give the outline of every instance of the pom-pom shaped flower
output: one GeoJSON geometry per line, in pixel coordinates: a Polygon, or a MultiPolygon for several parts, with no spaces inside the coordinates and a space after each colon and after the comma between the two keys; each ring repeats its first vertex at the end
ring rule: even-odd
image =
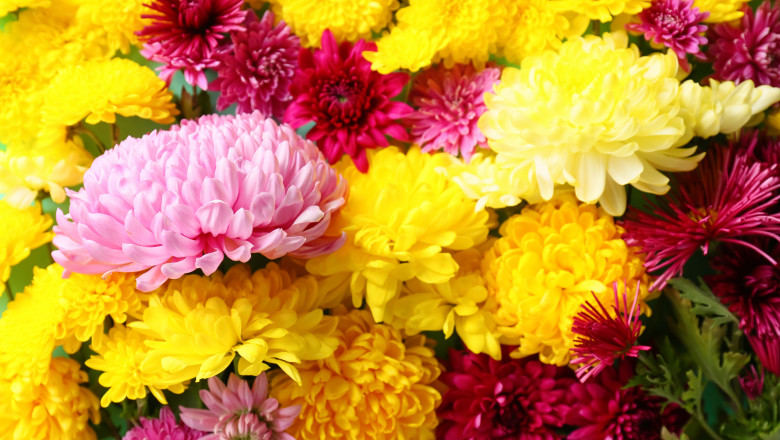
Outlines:
{"type": "Polygon", "coordinates": [[[0,17],[4,17],[9,13],[22,8],[32,8],[49,6],[52,0],[8,0],[3,2],[0,6],[0,17]]]}
{"type": "Polygon", "coordinates": [[[443,150],[453,155],[461,154],[465,160],[469,161],[476,147],[487,148],[487,141],[477,125],[478,119],[487,109],[484,103],[484,93],[492,91],[500,76],[500,69],[493,67],[488,67],[479,72],[471,65],[458,65],[446,70],[442,65],[424,71],[415,77],[414,85],[409,98],[416,110],[406,118],[411,122],[412,141],[422,147],[423,152],[443,150]]]}
{"type": "Polygon", "coordinates": [[[336,335],[340,343],[333,356],[323,360],[306,362],[299,367],[302,379],[302,386],[295,384],[288,376],[272,372],[271,395],[283,406],[301,405],[300,414],[288,431],[297,440],[339,439],[363,440],[382,439],[429,439],[437,423],[435,409],[442,397],[431,385],[441,373],[432,349],[426,346],[425,336],[419,335],[403,340],[397,330],[385,324],[374,324],[371,316],[367,311],[357,310],[344,314],[342,309],[336,311],[339,323],[336,335]]]}
{"type": "Polygon", "coordinates": [[[327,163],[313,144],[303,139],[287,126],[281,126],[257,113],[234,116],[207,115],[196,121],[185,121],[168,131],[153,132],[140,139],[129,138],[97,159],[85,176],[84,188],[70,194],[70,214],[58,211],[54,242],[59,248],[52,256],[69,271],[90,274],[114,272],[145,272],[137,278],[138,289],[149,292],[169,278],[178,278],[199,268],[207,275],[214,272],[225,257],[242,262],[248,261],[252,253],[261,253],[269,258],[277,258],[288,253],[295,256],[308,257],[331,252],[342,244],[345,236],[322,237],[332,215],[344,202],[346,183],[327,163]]]}
{"type": "Polygon", "coordinates": [[[292,97],[289,92],[289,87],[298,66],[298,56],[300,45],[298,38],[290,34],[290,29],[282,22],[274,26],[274,15],[268,10],[260,21],[256,20],[253,13],[245,30],[231,33],[232,49],[220,51],[215,57],[219,62],[217,69],[218,78],[210,83],[209,88],[220,91],[220,96],[217,102],[217,110],[224,110],[232,104],[237,102],[237,113],[243,113],[258,110],[266,116],[282,117],[287,106],[292,97]]]}
{"type": "Polygon", "coordinates": [[[200,431],[212,433],[199,438],[203,440],[228,440],[241,438],[271,440],[294,440],[294,438],[285,432],[292,424],[300,412],[300,406],[281,407],[276,399],[268,398],[268,384],[266,374],[261,374],[256,378],[251,389],[246,381],[231,373],[226,385],[216,378],[209,378],[208,383],[209,389],[199,391],[200,398],[208,409],[181,408],[181,416],[184,423],[200,431]]]}
{"type": "Polygon", "coordinates": [[[154,419],[144,417],[140,417],[139,424],[135,426],[126,433],[122,440],[200,440],[203,436],[203,432],[198,431],[178,422],[169,407],[165,406],[160,411],[158,418],[154,419]]]}
{"type": "Polygon", "coordinates": [[[668,47],[676,53],[681,67],[686,71],[691,70],[686,57],[688,53],[696,55],[700,58],[704,58],[699,46],[707,44],[707,38],[702,35],[707,30],[707,26],[700,23],[709,16],[709,12],[700,12],[693,4],[693,0],[657,0],[637,15],[641,23],[630,23],[625,27],[631,31],[643,33],[646,40],[668,47]]]}
{"type": "Polygon", "coordinates": [[[140,16],[152,22],[137,33],[145,43],[142,54],[152,61],[163,63],[160,77],[168,82],[177,70],[183,69],[185,79],[190,83],[203,89],[207,89],[207,81],[204,70],[218,65],[213,58],[215,51],[224,40],[224,34],[228,32],[242,30],[247,11],[241,9],[244,0],[154,0],[146,7],[151,10],[140,16]]]}
{"type": "Polygon", "coordinates": [[[309,260],[306,268],[312,273],[327,276],[344,273],[351,274],[351,290],[355,307],[362,304],[364,296],[377,322],[383,321],[385,304],[399,293],[402,282],[416,278],[425,283],[445,283],[456,274],[458,265],[449,250],[455,251],[468,249],[485,241],[488,233],[489,214],[484,210],[476,210],[474,202],[467,199],[458,187],[435,171],[451,158],[445,152],[431,156],[414,147],[405,155],[393,146],[373,153],[371,157],[371,167],[365,175],[347,160],[343,160],[336,166],[350,182],[350,198],[330,227],[333,233],[347,232],[348,238],[344,246],[335,253],[309,260]]]}
{"type": "Polygon", "coordinates": [[[11,267],[17,264],[29,256],[31,250],[49,242],[52,237],[52,233],[48,232],[53,220],[47,215],[42,213],[40,204],[22,209],[17,209],[9,204],[4,200],[0,200],[0,222],[3,226],[3,234],[0,234],[0,284],[0,296],[2,296],[11,272],[11,267]]]}
{"type": "Polygon", "coordinates": [[[613,17],[622,14],[636,14],[652,5],[649,0],[570,0],[570,7],[588,16],[590,19],[605,22],[611,21],[613,17]]]}
{"type": "Polygon", "coordinates": [[[81,0],[78,4],[78,10],[76,18],[79,27],[102,29],[105,33],[104,39],[109,53],[114,53],[117,49],[124,53],[128,53],[131,46],[137,45],[138,39],[136,33],[142,29],[146,23],[142,16],[145,11],[144,3],[148,0],[81,0]]]}
{"type": "MultiPolygon", "coordinates": [[[[576,380],[570,369],[543,364],[533,357],[522,359],[508,359],[507,355],[503,361],[496,361],[485,355],[478,355],[465,351],[450,350],[447,369],[442,375],[441,380],[448,388],[442,397],[442,403],[436,412],[441,422],[437,428],[437,437],[444,440],[469,439],[475,440],[550,439],[559,438],[555,429],[562,427],[571,406],[574,402],[570,389],[576,380]]],[[[507,354],[512,348],[504,347],[507,354]]]]}
{"type": "Polygon", "coordinates": [[[290,89],[294,99],[287,109],[283,119],[296,129],[311,122],[315,124],[307,134],[308,139],[315,141],[330,162],[334,163],[344,154],[349,155],[361,171],[367,171],[366,149],[388,146],[385,134],[405,142],[409,135],[398,121],[413,110],[407,104],[390,100],[402,91],[409,78],[406,73],[392,73],[384,75],[372,71],[369,64],[363,57],[362,52],[375,50],[375,45],[361,40],[354,44],[344,42],[338,45],[331,31],[326,31],[322,36],[322,48],[317,50],[301,50],[300,55],[300,70],[294,79],[290,89]]]}
{"type": "MultiPolygon", "coordinates": [[[[623,231],[604,210],[588,204],[578,203],[573,194],[565,192],[552,201],[526,207],[521,213],[510,218],[500,226],[501,237],[487,253],[483,265],[489,292],[497,302],[496,320],[503,335],[502,342],[519,346],[513,355],[524,356],[539,353],[541,362],[564,365],[569,362],[576,335],[572,329],[575,315],[580,311],[582,305],[594,295],[607,307],[615,306],[611,285],[616,282],[621,289],[645,280],[643,261],[621,237],[623,231]]],[[[639,293],[639,303],[643,304],[648,292],[644,281],[639,293]]]]}
{"type": "Polygon", "coordinates": [[[742,6],[749,1],[747,0],[694,0],[693,6],[699,9],[700,11],[709,13],[709,17],[704,21],[708,23],[716,23],[727,22],[739,19],[743,16],[742,6]]]}
{"type": "Polygon", "coordinates": [[[754,11],[748,7],[744,7],[745,14],[736,26],[729,23],[722,23],[712,28],[711,38],[712,42],[708,54],[713,63],[715,73],[713,77],[720,80],[730,80],[738,83],[750,79],[756,84],[780,87],[780,57],[775,56],[780,49],[780,2],[773,5],[770,1],[766,1],[754,11]]]}

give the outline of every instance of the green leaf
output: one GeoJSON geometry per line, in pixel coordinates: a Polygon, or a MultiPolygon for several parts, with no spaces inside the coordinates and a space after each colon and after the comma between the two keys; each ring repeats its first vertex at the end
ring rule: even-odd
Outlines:
{"type": "Polygon", "coordinates": [[[704,391],[704,384],[702,380],[702,372],[699,368],[696,373],[690,370],[686,371],[687,383],[687,388],[682,392],[683,407],[691,413],[701,410],[702,405],[702,398],[704,391]]]}
{"type": "Polygon", "coordinates": [[[690,438],[684,433],[683,433],[679,436],[670,432],[666,427],[663,427],[661,433],[661,440],[690,440],[690,438]]]}
{"type": "Polygon", "coordinates": [[[698,316],[712,319],[713,323],[717,325],[722,325],[732,323],[738,323],[737,318],[729,311],[727,307],[720,302],[719,298],[715,296],[706,284],[700,279],[700,286],[696,286],[692,281],[684,278],[677,278],[669,281],[669,284],[678,290],[681,297],[690,300],[692,304],[690,311],[698,316]]]}

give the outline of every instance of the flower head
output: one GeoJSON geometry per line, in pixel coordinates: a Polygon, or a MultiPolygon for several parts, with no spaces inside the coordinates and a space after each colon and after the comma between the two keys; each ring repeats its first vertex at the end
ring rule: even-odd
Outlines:
{"type": "MultiPolygon", "coordinates": [[[[449,350],[448,369],[441,375],[441,380],[448,389],[443,395],[441,404],[437,411],[440,421],[437,431],[438,437],[445,440],[468,439],[476,440],[555,439],[559,438],[555,431],[563,425],[574,400],[569,388],[576,382],[570,368],[547,365],[532,357],[513,359],[505,356],[503,361],[497,361],[483,354],[479,355],[464,351],[449,350]]],[[[505,346],[505,355],[512,349],[505,346]]]]}
{"type": "Polygon", "coordinates": [[[762,369],[760,373],[756,370],[755,365],[751,365],[750,370],[744,375],[739,377],[739,383],[748,398],[752,400],[757,398],[762,395],[764,386],[764,370],[762,369]]]}
{"type": "Polygon", "coordinates": [[[580,11],[591,19],[603,22],[611,21],[613,17],[622,14],[636,14],[652,5],[649,0],[571,0],[571,7],[576,10],[580,11]]]}
{"type": "Polygon", "coordinates": [[[698,8],[701,12],[709,12],[709,17],[704,21],[708,23],[715,23],[728,22],[736,20],[743,16],[742,6],[749,1],[747,0],[694,0],[693,6],[698,8]]]}
{"type": "Polygon", "coordinates": [[[166,280],[200,269],[206,274],[213,273],[224,258],[246,262],[253,253],[261,253],[271,259],[287,254],[305,257],[331,252],[343,243],[344,236],[322,237],[332,215],[344,202],[346,183],[327,163],[313,144],[303,139],[287,126],[280,126],[256,113],[234,116],[207,115],[196,121],[185,121],[167,131],[154,132],[139,139],[129,138],[98,158],[85,176],[84,188],[70,194],[70,214],[58,211],[54,242],[60,248],[52,254],[68,271],[92,274],[114,272],[145,272],[137,278],[137,287],[145,292],[158,287],[166,280]]]}
{"type": "Polygon", "coordinates": [[[461,154],[466,161],[470,160],[476,147],[487,148],[487,141],[477,125],[478,119],[487,109],[484,103],[484,93],[492,91],[500,76],[500,69],[493,67],[488,67],[479,72],[471,65],[462,65],[458,64],[447,70],[441,65],[425,70],[415,77],[414,85],[409,98],[416,110],[406,118],[411,122],[412,141],[422,147],[423,152],[443,150],[453,155],[461,154]]]}
{"type": "Polygon", "coordinates": [[[231,32],[232,49],[218,52],[215,56],[219,63],[217,70],[218,78],[210,83],[209,87],[220,91],[220,96],[217,102],[217,110],[224,110],[232,104],[237,103],[237,113],[243,113],[258,110],[266,116],[281,118],[289,102],[292,98],[288,89],[298,66],[298,56],[300,45],[298,38],[290,34],[290,30],[283,21],[274,27],[274,15],[268,10],[260,21],[256,20],[253,13],[245,30],[231,32]]]}
{"type": "Polygon", "coordinates": [[[780,336],[772,335],[758,337],[754,335],[748,334],[747,338],[757,357],[766,370],[777,376],[780,376],[780,336]]]}
{"type": "Polygon", "coordinates": [[[613,309],[615,317],[608,311],[597,297],[593,295],[599,309],[589,302],[584,303],[582,309],[574,318],[572,331],[578,335],[573,352],[577,357],[572,360],[571,364],[582,364],[577,371],[577,377],[583,382],[610,366],[618,359],[623,359],[627,357],[638,357],[639,351],[644,350],[650,350],[650,346],[639,346],[635,344],[641,332],[641,322],[639,318],[641,311],[637,303],[640,293],[640,286],[638,281],[632,305],[628,307],[627,297],[628,293],[624,291],[622,295],[623,312],[619,309],[618,289],[616,281],[613,286],[615,296],[613,309]]]}
{"type": "Polygon", "coordinates": [[[292,424],[300,412],[300,405],[281,407],[277,400],[268,397],[268,382],[265,374],[258,375],[251,389],[246,381],[231,373],[226,385],[216,378],[210,378],[208,382],[209,390],[201,390],[199,394],[201,399],[208,409],[181,408],[181,418],[186,425],[197,430],[212,433],[199,438],[203,440],[236,440],[246,438],[262,440],[293,440],[293,437],[285,432],[292,424]]]}
{"type": "Polygon", "coordinates": [[[53,220],[47,215],[42,213],[40,204],[22,209],[18,209],[10,205],[4,200],[0,200],[0,222],[3,226],[3,232],[0,236],[0,297],[5,290],[6,282],[10,276],[12,266],[16,265],[29,256],[30,251],[50,241],[53,233],[48,232],[53,220]]]}
{"type": "Polygon", "coordinates": [[[314,120],[315,125],[307,134],[308,139],[315,141],[330,162],[334,163],[344,154],[348,154],[363,173],[369,168],[365,149],[388,146],[386,135],[405,141],[409,139],[404,126],[396,121],[403,118],[412,110],[407,104],[390,100],[402,91],[409,78],[407,74],[401,73],[380,74],[371,70],[370,65],[363,57],[363,51],[375,51],[375,45],[361,40],[354,44],[344,42],[338,45],[331,31],[325,31],[322,36],[322,48],[317,50],[302,50],[300,54],[300,69],[293,81],[290,90],[294,99],[287,109],[283,119],[296,129],[314,120]]]}
{"type": "Polygon", "coordinates": [[[126,433],[122,440],[198,440],[204,437],[202,432],[192,429],[185,425],[178,422],[169,407],[165,406],[160,411],[158,418],[154,419],[143,417],[140,418],[139,424],[135,426],[126,433]]]}

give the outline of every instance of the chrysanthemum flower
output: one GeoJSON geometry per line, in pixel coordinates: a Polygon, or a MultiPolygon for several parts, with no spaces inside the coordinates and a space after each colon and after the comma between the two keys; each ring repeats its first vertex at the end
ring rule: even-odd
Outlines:
{"type": "Polygon", "coordinates": [[[749,7],[743,7],[745,14],[736,26],[729,23],[722,23],[712,28],[711,38],[712,42],[709,48],[708,54],[713,63],[714,73],[713,77],[720,80],[730,80],[738,83],[749,79],[760,85],[769,85],[780,88],[780,60],[776,55],[780,48],[780,3],[773,4],[769,1],[765,1],[755,12],[749,7]]]}
{"type": "Polygon", "coordinates": [[[281,407],[276,399],[268,398],[268,382],[265,374],[258,375],[251,389],[246,381],[231,373],[226,384],[215,378],[210,378],[208,382],[209,390],[204,389],[199,392],[200,398],[208,409],[180,408],[182,421],[187,425],[197,430],[212,433],[199,438],[203,440],[229,440],[242,438],[270,440],[294,440],[294,438],[285,432],[293,423],[301,409],[299,405],[281,407]]]}
{"type": "Polygon", "coordinates": [[[764,386],[764,369],[760,373],[756,370],[755,365],[751,365],[747,373],[739,377],[739,381],[740,385],[748,399],[752,400],[762,395],[764,386]]]}
{"type": "Polygon", "coordinates": [[[447,282],[458,271],[458,266],[450,251],[466,250],[485,241],[488,233],[489,214],[483,210],[475,210],[475,203],[467,199],[458,187],[435,171],[446,163],[450,156],[444,153],[429,156],[413,146],[405,155],[393,146],[375,152],[370,156],[371,168],[364,175],[349,160],[343,160],[336,166],[350,183],[350,197],[331,226],[330,233],[335,234],[345,231],[348,237],[344,246],[334,253],[309,260],[306,267],[311,273],[328,276],[345,273],[351,274],[351,289],[354,306],[361,306],[364,296],[377,322],[383,321],[385,304],[400,292],[402,282],[416,278],[423,282],[434,284],[447,282]]]}
{"type": "Polygon", "coordinates": [[[780,376],[780,336],[776,335],[758,337],[754,335],[748,334],[747,338],[757,357],[766,370],[777,376],[780,376]]]}
{"type": "MultiPolygon", "coordinates": [[[[575,401],[569,389],[576,381],[570,368],[547,365],[532,357],[521,359],[509,359],[506,355],[503,361],[496,361],[485,355],[476,355],[467,351],[450,350],[447,367],[440,380],[448,388],[443,395],[442,403],[437,412],[440,422],[437,428],[437,438],[444,440],[458,440],[462,439],[483,440],[536,439],[550,440],[560,438],[555,430],[563,426],[570,408],[575,401]]],[[[512,349],[505,346],[504,351],[508,352],[512,349]]]]}
{"type": "Polygon", "coordinates": [[[582,305],[583,310],[578,313],[574,318],[572,331],[576,334],[575,347],[572,351],[576,357],[570,362],[575,365],[580,365],[577,371],[577,378],[583,382],[592,376],[598,375],[604,369],[612,366],[615,360],[630,357],[638,357],[640,351],[649,349],[652,347],[635,345],[642,329],[639,317],[641,311],[637,303],[640,292],[640,286],[638,281],[632,304],[629,309],[627,297],[628,293],[625,289],[622,294],[622,311],[620,310],[617,283],[613,283],[614,297],[614,317],[594,294],[594,298],[598,308],[589,301],[582,305]]]}
{"type": "Polygon", "coordinates": [[[519,346],[513,355],[520,357],[538,353],[542,362],[560,365],[569,363],[576,336],[572,329],[575,317],[583,304],[595,295],[601,303],[608,307],[614,306],[611,284],[616,282],[621,290],[642,280],[638,303],[643,304],[648,294],[642,259],[621,237],[623,231],[604,210],[593,205],[578,203],[573,194],[566,192],[549,202],[529,206],[503,223],[500,229],[501,237],[486,254],[483,264],[489,294],[499,303],[495,318],[499,326],[503,343],[519,346]]]}
{"type": "Polygon", "coordinates": [[[344,315],[343,310],[336,312],[339,321],[336,335],[340,343],[334,354],[327,359],[305,362],[299,368],[302,380],[299,386],[287,376],[275,371],[271,377],[271,394],[282,406],[301,405],[300,414],[288,431],[297,440],[334,439],[366,440],[381,439],[430,439],[437,423],[435,409],[442,396],[431,386],[440,374],[438,362],[422,335],[410,337],[404,341],[398,331],[385,324],[374,324],[371,316],[366,310],[354,310],[344,315]]]}
{"type": "Polygon", "coordinates": [[[217,110],[224,110],[232,104],[237,102],[237,113],[247,113],[258,109],[264,116],[281,118],[292,97],[289,91],[290,84],[298,66],[298,56],[300,45],[298,38],[290,34],[290,30],[283,21],[274,27],[274,15],[268,10],[260,21],[256,20],[252,14],[246,29],[239,32],[231,32],[232,49],[218,52],[215,56],[219,63],[217,70],[218,78],[210,83],[209,88],[221,91],[217,103],[217,110]]]}
{"type": "Polygon", "coordinates": [[[750,237],[767,236],[780,241],[780,214],[772,208],[780,199],[780,179],[774,169],[775,165],[770,166],[753,160],[744,152],[731,153],[725,146],[717,146],[694,172],[679,175],[679,185],[663,205],[651,202],[647,213],[634,209],[630,210],[623,222],[626,242],[641,249],[646,255],[645,267],[658,275],[651,289],[661,289],[669,279],[682,274],[685,263],[699,248],[707,256],[711,242],[716,241],[744,246],[762,253],[771,264],[775,264],[775,260],[746,240],[750,237]]]}
{"type": "Polygon", "coordinates": [[[182,69],[186,81],[205,90],[208,87],[204,69],[216,67],[213,57],[215,51],[225,38],[225,33],[242,30],[247,11],[241,9],[244,0],[202,0],[198,1],[180,0],[155,0],[146,6],[152,11],[141,16],[152,21],[138,33],[145,45],[142,54],[153,61],[164,63],[160,76],[168,82],[176,71],[182,69]]]}
{"type": "Polygon", "coordinates": [[[151,295],[148,306],[143,313],[143,320],[128,324],[149,337],[146,343],[150,350],[142,365],[143,372],[182,382],[187,380],[208,378],[220,373],[238,356],[238,373],[244,375],[257,375],[270,368],[270,364],[275,364],[300,384],[300,379],[295,365],[303,361],[327,358],[332,354],[337,341],[331,336],[336,324],[334,317],[323,316],[323,310],[317,306],[324,294],[318,288],[317,280],[312,276],[295,277],[273,264],[252,274],[246,265],[235,265],[224,275],[217,271],[212,277],[189,275],[179,280],[173,280],[151,295]]]}
{"type": "Polygon", "coordinates": [[[343,41],[356,42],[361,39],[370,39],[373,33],[382,31],[393,19],[393,13],[399,6],[398,0],[361,0],[357,1],[327,0],[321,1],[299,0],[272,0],[272,11],[290,26],[295,34],[299,36],[304,47],[320,47],[321,35],[327,30],[333,33],[337,41],[343,41]]]}
{"type": "Polygon", "coordinates": [[[479,72],[471,65],[458,65],[446,70],[442,65],[424,71],[415,77],[414,85],[409,98],[416,110],[406,117],[411,123],[412,141],[422,147],[423,152],[443,150],[453,155],[461,154],[465,160],[469,161],[476,147],[487,148],[487,141],[477,125],[478,118],[488,109],[484,103],[484,93],[492,91],[500,76],[500,69],[493,67],[488,67],[479,72]]]}
{"type": "Polygon", "coordinates": [[[44,7],[49,6],[52,0],[4,0],[0,5],[0,17],[4,17],[9,13],[19,9],[26,8],[31,8],[44,7]]]}
{"type": "Polygon", "coordinates": [[[11,381],[0,379],[0,421],[0,430],[6,438],[13,440],[41,440],[64,439],[95,440],[96,436],[88,421],[96,424],[100,422],[99,407],[97,397],[86,387],[79,385],[88,382],[87,373],[80,370],[80,364],[74,360],[62,357],[51,359],[51,364],[46,363],[48,372],[46,381],[40,384],[24,379],[11,381]]]}
{"type": "Polygon", "coordinates": [[[313,144],[304,140],[288,127],[279,125],[256,112],[234,116],[207,115],[196,121],[185,121],[168,131],[153,132],[140,139],[129,138],[99,157],[85,175],[84,187],[77,192],[70,192],[70,214],[58,211],[54,242],[59,248],[52,256],[69,271],[90,274],[113,272],[145,272],[137,278],[137,287],[145,292],[159,287],[164,281],[200,269],[207,275],[213,273],[224,258],[246,262],[254,252],[276,259],[287,253],[302,258],[331,252],[342,244],[344,236],[321,237],[330,222],[330,217],[344,202],[346,183],[327,163],[313,144]]]}
{"type": "Polygon", "coordinates": [[[693,4],[693,0],[656,0],[649,7],[638,14],[639,23],[630,23],[625,27],[631,31],[643,33],[646,40],[668,47],[676,53],[681,67],[686,71],[691,70],[686,57],[688,53],[693,54],[700,58],[704,58],[699,46],[707,44],[707,38],[701,34],[707,31],[707,26],[700,23],[709,16],[709,12],[700,12],[693,4]]]}
{"type": "Polygon", "coordinates": [[[698,8],[701,12],[709,12],[709,17],[704,21],[708,23],[716,23],[727,22],[739,19],[743,16],[742,6],[749,1],[747,0],[694,0],[693,6],[698,8]]]}
{"type": "Polygon", "coordinates": [[[307,135],[308,139],[315,141],[330,162],[334,163],[344,154],[350,155],[360,171],[367,171],[366,149],[388,146],[386,135],[405,141],[409,139],[406,130],[398,121],[413,110],[408,105],[391,99],[400,93],[410,77],[404,73],[394,73],[383,75],[372,71],[369,64],[363,57],[362,52],[375,50],[375,45],[361,40],[354,45],[345,41],[338,46],[331,32],[327,30],[322,37],[322,48],[314,51],[302,50],[300,54],[300,72],[296,74],[290,89],[294,99],[287,109],[283,119],[296,129],[313,121],[315,124],[307,135]]]}
{"type": "Polygon", "coordinates": [[[148,0],[80,0],[76,17],[77,25],[84,28],[102,29],[105,34],[103,38],[110,54],[118,50],[124,53],[130,52],[130,47],[138,44],[138,37],[135,32],[141,31],[147,22],[141,17],[145,10],[144,3],[148,0]]]}
{"type": "Polygon", "coordinates": [[[203,432],[192,429],[181,423],[177,422],[176,418],[170,408],[166,406],[160,410],[159,416],[156,419],[141,417],[138,424],[130,429],[121,440],[200,440],[203,436],[203,432]]]}
{"type": "Polygon", "coordinates": [[[588,16],[590,19],[605,22],[611,21],[613,17],[622,14],[636,14],[646,8],[650,7],[651,3],[649,0],[570,0],[570,7],[588,16]]]}
{"type": "Polygon", "coordinates": [[[0,222],[3,228],[3,232],[0,236],[0,284],[0,297],[5,290],[5,284],[10,277],[11,267],[17,264],[29,256],[31,250],[51,241],[53,234],[48,231],[53,221],[47,214],[43,214],[40,203],[23,209],[18,209],[10,205],[4,200],[0,200],[0,222]]]}
{"type": "MultiPolygon", "coordinates": [[[[0,143],[9,146],[19,145],[34,138],[40,128],[40,109],[45,98],[46,81],[37,75],[33,66],[14,58],[13,49],[6,46],[15,46],[11,41],[0,44],[0,52],[8,55],[11,59],[0,64],[0,102],[4,102],[0,109],[0,124],[3,128],[0,132],[0,143]]],[[[0,35],[0,42],[5,34],[3,31],[0,35]]]]}

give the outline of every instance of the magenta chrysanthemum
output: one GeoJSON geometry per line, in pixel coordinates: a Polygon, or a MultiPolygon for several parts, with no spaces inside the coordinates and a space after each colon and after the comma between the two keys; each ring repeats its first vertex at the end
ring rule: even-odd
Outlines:
{"type": "Polygon", "coordinates": [[[122,440],[198,440],[202,438],[204,433],[191,428],[183,424],[179,424],[168,406],[161,408],[158,419],[140,418],[140,424],[134,427],[127,432],[122,440]]]}
{"type": "Polygon", "coordinates": [[[619,310],[618,286],[616,281],[613,285],[615,304],[613,308],[614,316],[606,309],[597,297],[593,295],[599,309],[589,302],[582,304],[583,309],[574,318],[572,330],[577,336],[575,347],[572,351],[576,357],[570,362],[575,365],[581,364],[576,373],[580,381],[584,382],[590,377],[597,374],[607,367],[612,366],[615,360],[630,357],[638,357],[639,351],[650,350],[650,346],[639,346],[635,344],[641,332],[641,322],[639,318],[641,311],[637,303],[640,285],[637,281],[637,287],[631,307],[628,306],[627,291],[622,292],[622,299],[623,311],[619,310]]]}
{"type": "Polygon", "coordinates": [[[780,31],[780,2],[773,5],[766,0],[754,13],[747,5],[743,8],[744,14],[736,27],[728,23],[719,24],[713,28],[710,37],[709,57],[712,61],[715,72],[713,78],[720,80],[730,80],[738,83],[747,80],[751,80],[758,85],[770,85],[776,87],[780,87],[780,31]]]}
{"type": "Polygon", "coordinates": [[[717,241],[745,246],[757,251],[774,265],[775,260],[746,240],[749,236],[765,236],[780,241],[780,215],[773,208],[780,199],[780,182],[774,165],[769,166],[754,160],[753,155],[742,151],[733,154],[730,148],[715,146],[695,171],[679,175],[679,185],[668,198],[668,205],[649,204],[650,214],[631,208],[622,224],[626,231],[623,237],[629,246],[636,246],[646,253],[645,267],[650,271],[660,272],[650,290],[662,289],[670,278],[681,275],[685,264],[699,248],[706,256],[711,242],[717,241]]]}
{"type": "Polygon", "coordinates": [[[693,0],[654,0],[649,7],[638,14],[641,23],[631,23],[626,26],[627,30],[643,33],[646,40],[668,47],[676,53],[682,68],[686,71],[690,71],[690,66],[686,58],[688,53],[704,58],[699,47],[707,43],[707,38],[702,35],[707,29],[707,25],[701,24],[709,15],[709,11],[700,12],[698,8],[693,6],[693,0]]]}
{"type": "Polygon", "coordinates": [[[443,395],[443,400],[436,413],[440,421],[436,437],[443,440],[504,440],[557,439],[556,429],[564,425],[566,416],[574,402],[569,389],[576,381],[570,369],[542,363],[536,358],[512,359],[508,356],[511,348],[504,347],[503,360],[497,361],[484,354],[476,354],[466,351],[450,351],[449,366],[439,379],[449,388],[443,395]]]}
{"type": "Polygon", "coordinates": [[[755,367],[755,365],[751,365],[749,371],[744,375],[739,377],[739,381],[740,385],[748,399],[754,399],[758,397],[763,393],[764,381],[764,372],[762,369],[759,373],[755,367]]]}
{"type": "Polygon", "coordinates": [[[142,54],[150,60],[164,64],[161,69],[160,77],[168,82],[176,71],[183,69],[185,78],[190,83],[204,89],[208,88],[204,69],[217,67],[218,63],[213,57],[216,49],[225,39],[225,33],[242,30],[247,11],[241,9],[244,0],[153,0],[151,4],[145,5],[155,13],[141,15],[152,22],[137,33],[145,43],[142,54]]]}
{"type": "Polygon", "coordinates": [[[230,50],[221,51],[215,56],[219,64],[217,70],[218,78],[209,84],[210,88],[221,92],[217,105],[218,110],[224,110],[232,104],[237,102],[237,113],[258,110],[267,116],[282,117],[286,108],[292,97],[289,92],[289,87],[298,65],[298,54],[301,46],[298,37],[291,34],[290,29],[283,21],[275,26],[273,12],[267,11],[259,22],[252,13],[246,31],[231,32],[232,46],[230,50]]]}
{"type": "Polygon", "coordinates": [[[199,394],[207,409],[180,408],[182,421],[191,428],[209,432],[199,440],[236,440],[245,439],[268,440],[295,440],[292,436],[285,432],[295,420],[301,409],[299,405],[281,408],[277,400],[268,397],[268,385],[265,373],[258,375],[251,389],[246,381],[231,373],[226,385],[217,378],[213,377],[208,380],[209,390],[201,390],[199,394]]]}
{"type": "Polygon", "coordinates": [[[330,162],[334,163],[344,154],[349,154],[359,171],[366,172],[368,167],[365,149],[388,146],[387,135],[399,140],[408,141],[408,134],[403,125],[397,122],[407,116],[413,110],[407,104],[390,100],[402,91],[409,78],[406,73],[394,73],[383,75],[371,70],[371,64],[363,58],[363,51],[376,51],[376,44],[360,40],[353,45],[347,41],[338,45],[330,30],[323,32],[321,49],[313,51],[305,49],[300,52],[300,70],[293,81],[290,90],[294,99],[287,109],[284,120],[297,128],[314,121],[315,125],[307,134],[307,138],[315,141],[330,162]]]}
{"type": "Polygon", "coordinates": [[[148,291],[160,286],[167,278],[178,278],[199,268],[207,275],[214,273],[224,257],[246,263],[254,252],[273,259],[287,254],[306,258],[331,252],[340,247],[346,237],[323,236],[333,214],[344,202],[347,182],[330,167],[314,144],[301,138],[288,126],[280,126],[256,112],[234,116],[209,115],[194,121],[185,121],[167,131],[154,132],[139,139],[129,138],[96,159],[84,177],[84,186],[78,192],[70,191],[70,214],[58,211],[54,242],[60,250],[53,252],[54,259],[69,271],[82,273],[143,272],[136,280],[139,290],[148,291]]]}
{"type": "Polygon", "coordinates": [[[478,72],[471,64],[465,65],[455,64],[452,69],[447,69],[441,64],[436,67],[425,70],[415,78],[413,88],[410,94],[410,100],[416,109],[407,118],[411,123],[412,141],[421,146],[423,152],[443,150],[457,156],[459,152],[466,161],[470,161],[476,147],[487,148],[486,138],[477,125],[478,119],[487,109],[484,100],[484,93],[493,91],[493,86],[499,81],[500,69],[493,67],[488,67],[478,72]]]}

